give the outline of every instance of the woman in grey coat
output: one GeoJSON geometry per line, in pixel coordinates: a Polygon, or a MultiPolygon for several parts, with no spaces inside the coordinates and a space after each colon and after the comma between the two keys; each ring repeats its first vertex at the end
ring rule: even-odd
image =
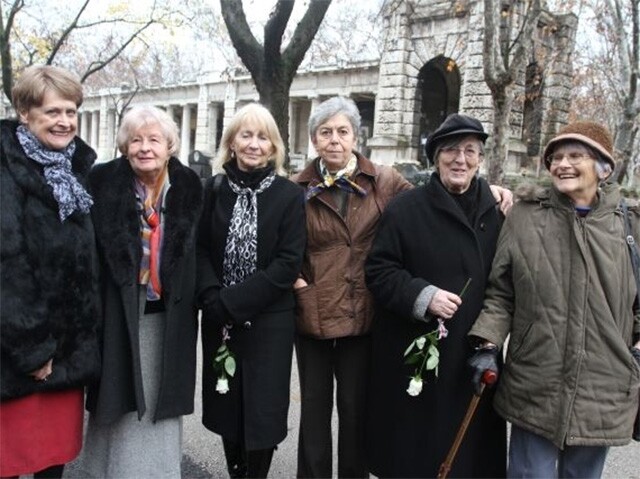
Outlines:
{"type": "Polygon", "coordinates": [[[124,118],[116,140],[123,156],[93,169],[89,177],[95,203],[92,212],[102,264],[102,295],[104,323],[101,337],[103,364],[101,379],[89,392],[88,408],[91,412],[81,466],[81,473],[87,477],[180,477],[181,449],[181,416],[193,412],[196,360],[197,319],[194,303],[195,279],[195,229],[201,206],[201,183],[197,175],[173,156],[179,149],[178,127],[165,112],[153,107],[133,107],[124,118]]]}

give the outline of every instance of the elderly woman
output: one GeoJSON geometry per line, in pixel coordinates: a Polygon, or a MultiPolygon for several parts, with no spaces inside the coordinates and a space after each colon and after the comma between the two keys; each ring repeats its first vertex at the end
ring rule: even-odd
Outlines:
{"type": "Polygon", "coordinates": [[[222,172],[206,182],[204,205],[198,236],[198,295],[202,304],[203,380],[203,425],[222,437],[230,477],[267,477],[275,447],[286,437],[294,330],[294,299],[292,286],[300,270],[305,242],[303,192],[286,178],[283,167],[285,148],[274,119],[265,107],[252,102],[238,110],[223,132],[215,169],[222,172]]]}
{"type": "MultiPolygon", "coordinates": [[[[466,363],[471,353],[466,335],[480,310],[502,220],[489,186],[477,173],[484,156],[483,144],[487,137],[480,121],[468,116],[453,113],[428,139],[427,152],[437,168],[427,184],[400,196],[388,206],[384,213],[365,268],[367,284],[377,303],[373,332],[373,370],[368,429],[370,471],[378,477],[434,477],[446,456],[474,392],[470,386],[471,374],[466,363]],[[408,357],[417,357],[418,363],[405,364],[405,353],[414,340],[432,332],[408,357]],[[423,366],[424,356],[415,356],[416,351],[428,352],[432,337],[437,345],[436,359],[423,366]],[[439,353],[439,367],[434,368],[439,353]]],[[[483,399],[450,471],[452,477],[504,477],[506,465],[506,425],[492,410],[490,400],[483,399]]]]}
{"type": "Polygon", "coordinates": [[[337,400],[339,420],[338,477],[368,477],[364,446],[364,419],[370,359],[370,330],[373,308],[372,301],[364,282],[363,265],[382,211],[389,200],[399,192],[413,187],[391,167],[375,165],[355,150],[360,126],[360,115],[354,101],[341,97],[334,97],[317,106],[309,120],[309,134],[318,155],[294,180],[306,189],[306,223],[308,239],[301,276],[295,285],[298,303],[296,353],[300,379],[301,405],[297,477],[332,477],[332,444],[331,421],[333,406],[334,376],[337,382],[337,400]]]}
{"type": "MultiPolygon", "coordinates": [[[[640,371],[640,315],[633,313],[636,290],[630,256],[625,243],[625,219],[622,213],[619,186],[603,184],[615,166],[611,136],[603,126],[589,122],[576,122],[565,127],[545,148],[544,160],[553,182],[551,189],[533,192],[521,199],[508,217],[502,230],[482,312],[469,334],[478,341],[479,350],[469,363],[479,374],[486,369],[496,370],[496,358],[508,335],[511,339],[494,403],[499,414],[512,423],[508,476],[513,477],[600,477],[609,447],[629,443],[639,398],[640,371]]],[[[629,207],[633,235],[640,240],[640,210],[629,207]]]]}
{"type": "Polygon", "coordinates": [[[82,446],[83,388],[98,376],[100,364],[96,330],[99,316],[97,298],[97,259],[89,210],[93,201],[86,189],[86,176],[96,157],[94,151],[75,135],[77,128],[77,110],[83,100],[82,88],[77,78],[66,70],[51,66],[34,66],[24,70],[13,88],[13,103],[20,121],[5,120],[0,121],[1,267],[1,329],[0,476],[5,477],[35,473],[35,477],[61,477],[65,463],[75,458],[82,446]]]}
{"type": "Polygon", "coordinates": [[[132,107],[124,116],[117,135],[117,145],[123,156],[95,167],[89,176],[95,202],[92,212],[102,264],[102,303],[103,309],[102,348],[103,366],[101,380],[88,394],[90,416],[81,469],[83,477],[180,477],[182,415],[192,413],[195,386],[197,319],[194,302],[196,269],[195,233],[201,205],[201,183],[197,175],[174,156],[180,148],[177,124],[164,112],[154,107],[132,107]]]}

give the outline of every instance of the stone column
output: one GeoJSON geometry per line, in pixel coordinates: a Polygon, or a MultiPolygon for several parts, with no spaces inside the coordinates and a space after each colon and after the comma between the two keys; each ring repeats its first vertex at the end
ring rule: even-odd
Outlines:
{"type": "Polygon", "coordinates": [[[199,97],[197,107],[196,134],[195,143],[195,150],[201,151],[211,157],[215,151],[217,113],[217,109],[216,105],[210,102],[208,88],[206,84],[201,84],[199,91],[199,97]]]}
{"type": "Polygon", "coordinates": [[[89,144],[94,150],[98,151],[99,145],[99,111],[95,110],[91,112],[91,128],[89,144]]]}
{"type": "Polygon", "coordinates": [[[83,111],[80,115],[80,130],[78,136],[79,136],[86,142],[90,141],[89,140],[88,129],[89,112],[85,111],[83,111]]]}
{"type": "Polygon", "coordinates": [[[173,105],[167,105],[165,108],[165,112],[168,114],[171,119],[175,121],[174,114],[174,109],[173,105]]]}
{"type": "MultiPolygon", "coordinates": [[[[312,159],[316,157],[317,153],[315,149],[311,140],[309,140],[307,152],[307,157],[308,159],[312,159]]],[[[315,110],[321,102],[320,101],[318,97],[319,96],[311,97],[311,101],[310,116],[314,113],[315,110]]]]}
{"type": "Polygon", "coordinates": [[[188,156],[191,149],[190,132],[191,134],[191,107],[188,103],[183,106],[181,126],[181,147],[179,156],[180,160],[183,164],[188,165],[188,156]]]}

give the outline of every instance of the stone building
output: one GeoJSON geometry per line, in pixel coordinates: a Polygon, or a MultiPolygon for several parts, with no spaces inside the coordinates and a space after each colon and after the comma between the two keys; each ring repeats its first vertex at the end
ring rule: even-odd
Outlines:
{"type": "MultiPolygon", "coordinates": [[[[448,113],[459,112],[476,116],[490,131],[492,119],[491,96],[483,78],[483,0],[397,0],[388,3],[384,17],[385,45],[379,61],[349,65],[339,68],[312,68],[299,72],[292,84],[290,95],[290,149],[293,168],[300,168],[314,152],[307,133],[307,122],[311,112],[322,100],[334,95],[348,95],[357,103],[363,118],[359,148],[375,161],[388,164],[403,160],[423,160],[421,145],[428,134],[440,125],[448,113]]],[[[190,152],[197,150],[210,157],[215,153],[225,121],[244,103],[259,99],[256,90],[246,71],[228,74],[208,74],[193,83],[145,89],[133,92],[125,85],[88,96],[80,110],[79,133],[98,153],[100,160],[108,160],[117,154],[114,140],[118,116],[124,108],[137,104],[152,104],[166,109],[176,120],[182,135],[181,160],[187,164],[190,152]]],[[[539,154],[541,147],[568,118],[572,77],[571,61],[577,24],[575,15],[556,15],[545,11],[538,24],[535,47],[517,85],[518,93],[512,116],[510,140],[510,156],[514,161],[505,168],[514,170],[539,154]]],[[[502,0],[503,9],[520,9],[524,5],[522,0],[502,0]]]]}

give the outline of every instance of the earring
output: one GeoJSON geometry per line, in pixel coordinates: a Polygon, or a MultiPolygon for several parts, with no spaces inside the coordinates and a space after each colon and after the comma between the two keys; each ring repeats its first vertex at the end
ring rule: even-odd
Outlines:
{"type": "Polygon", "coordinates": [[[236,154],[234,150],[231,150],[230,157],[231,159],[235,160],[236,158],[236,154]]]}

